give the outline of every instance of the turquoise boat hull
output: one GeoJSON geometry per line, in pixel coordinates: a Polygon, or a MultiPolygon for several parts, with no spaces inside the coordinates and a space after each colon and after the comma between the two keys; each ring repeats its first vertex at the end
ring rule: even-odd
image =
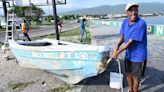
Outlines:
{"type": "Polygon", "coordinates": [[[100,46],[84,45],[71,43],[65,42],[59,42],[55,40],[48,39],[44,39],[46,40],[34,41],[27,42],[10,40],[9,41],[10,48],[18,62],[19,65],[23,67],[39,69],[43,69],[52,74],[56,77],[70,84],[75,84],[86,78],[90,77],[95,76],[99,73],[100,65],[102,62],[103,58],[108,56],[110,48],[104,46],[100,46]]]}

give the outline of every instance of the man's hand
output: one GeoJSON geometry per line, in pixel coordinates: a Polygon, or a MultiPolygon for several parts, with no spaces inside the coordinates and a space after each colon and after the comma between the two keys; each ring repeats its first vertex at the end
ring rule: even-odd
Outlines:
{"type": "Polygon", "coordinates": [[[111,57],[111,55],[112,55],[117,52],[117,51],[119,48],[117,45],[114,50],[113,49],[112,53],[109,54],[109,57],[111,57]]]}
{"type": "Polygon", "coordinates": [[[114,50],[111,55],[108,56],[115,59],[116,59],[118,55],[119,46],[116,46],[114,50]]]}
{"type": "Polygon", "coordinates": [[[119,52],[118,54],[118,50],[116,51],[114,51],[110,56],[110,58],[115,59],[117,59],[119,52]]]}

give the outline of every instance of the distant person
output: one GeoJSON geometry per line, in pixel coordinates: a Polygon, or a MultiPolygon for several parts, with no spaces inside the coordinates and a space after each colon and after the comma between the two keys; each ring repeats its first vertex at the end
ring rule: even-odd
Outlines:
{"type": "Polygon", "coordinates": [[[58,19],[58,30],[60,34],[62,30],[62,23],[60,19],[58,19]]]}
{"type": "Polygon", "coordinates": [[[21,26],[21,30],[25,37],[26,38],[30,41],[31,41],[31,40],[28,34],[29,30],[29,26],[26,21],[27,20],[23,20],[23,22],[21,26]]]}
{"type": "Polygon", "coordinates": [[[116,59],[119,54],[125,50],[126,50],[125,59],[124,64],[125,62],[125,68],[126,76],[128,83],[128,92],[138,92],[139,85],[140,83],[141,77],[143,77],[145,66],[146,68],[147,56],[147,26],[146,22],[142,19],[138,17],[138,9],[139,5],[134,2],[132,2],[127,4],[125,10],[128,17],[127,18],[123,20],[122,26],[120,30],[121,37],[120,40],[116,46],[113,52],[110,57],[116,59]],[[123,46],[120,45],[124,44],[123,45],[123,46]]]}
{"type": "Polygon", "coordinates": [[[87,38],[87,33],[85,28],[85,24],[86,20],[85,18],[82,18],[80,22],[80,42],[82,42],[83,37],[85,34],[85,41],[87,38]]]}

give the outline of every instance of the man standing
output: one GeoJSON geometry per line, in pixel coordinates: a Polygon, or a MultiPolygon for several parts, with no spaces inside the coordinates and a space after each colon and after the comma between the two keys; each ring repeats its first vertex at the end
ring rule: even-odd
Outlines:
{"type": "Polygon", "coordinates": [[[58,27],[59,35],[61,33],[62,29],[62,21],[59,17],[58,22],[58,27]]]}
{"type": "Polygon", "coordinates": [[[82,18],[81,22],[80,20],[80,42],[82,42],[82,39],[85,34],[85,39],[87,39],[87,34],[85,28],[85,23],[86,19],[85,18],[82,18]]]}
{"type": "Polygon", "coordinates": [[[145,21],[138,17],[138,9],[139,5],[133,2],[127,4],[125,10],[128,17],[124,20],[122,26],[120,30],[121,37],[119,42],[115,48],[112,54],[111,53],[111,58],[115,58],[116,59],[119,54],[125,50],[126,50],[125,59],[125,70],[128,83],[129,92],[138,92],[138,91],[140,80],[143,74],[142,74],[144,70],[143,69],[144,63],[146,62],[147,58],[147,26],[145,21]],[[124,44],[121,48],[120,46],[124,43],[124,44]]]}
{"type": "Polygon", "coordinates": [[[30,37],[28,35],[29,28],[26,22],[26,20],[23,20],[23,23],[21,25],[21,30],[25,37],[26,38],[30,41],[31,41],[30,37]]]}

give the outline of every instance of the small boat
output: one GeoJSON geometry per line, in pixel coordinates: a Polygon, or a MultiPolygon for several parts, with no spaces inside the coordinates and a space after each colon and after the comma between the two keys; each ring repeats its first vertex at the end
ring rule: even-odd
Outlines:
{"type": "Polygon", "coordinates": [[[14,55],[17,60],[18,64],[23,67],[39,69],[42,69],[48,71],[48,72],[53,74],[56,77],[60,79],[61,79],[69,84],[75,84],[86,78],[90,77],[95,76],[100,73],[100,63],[101,65],[104,57],[108,57],[110,48],[105,46],[100,46],[86,45],[78,44],[67,42],[49,39],[41,39],[43,40],[31,41],[21,41],[9,40],[9,44],[10,48],[14,55]]]}

